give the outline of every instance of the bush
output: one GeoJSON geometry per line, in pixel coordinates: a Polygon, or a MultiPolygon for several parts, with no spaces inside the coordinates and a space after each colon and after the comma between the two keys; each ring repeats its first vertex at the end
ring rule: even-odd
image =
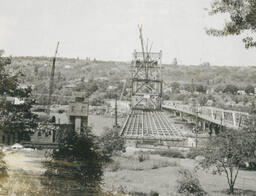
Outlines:
{"type": "Polygon", "coordinates": [[[179,177],[177,181],[178,186],[177,189],[178,193],[189,196],[189,195],[200,196],[204,196],[208,194],[203,190],[203,189],[200,184],[199,180],[195,174],[190,172],[190,171],[186,169],[183,169],[179,170],[179,177]]]}
{"type": "Polygon", "coordinates": [[[174,167],[178,166],[177,162],[162,161],[158,160],[160,161],[154,161],[152,167],[152,169],[155,169],[167,167],[174,167]]]}
{"type": "Polygon", "coordinates": [[[149,196],[159,196],[159,193],[155,191],[150,191],[149,196]]]}
{"type": "Polygon", "coordinates": [[[188,153],[187,152],[186,158],[192,159],[196,159],[194,158],[200,155],[200,151],[197,149],[193,148],[192,147],[188,153]]]}
{"type": "Polygon", "coordinates": [[[185,158],[183,154],[179,151],[177,150],[170,149],[168,150],[164,150],[154,151],[153,154],[159,154],[160,156],[174,158],[185,158]]]}
{"type": "Polygon", "coordinates": [[[117,154],[118,154],[125,151],[125,144],[124,140],[119,134],[119,132],[120,130],[114,128],[112,129],[106,129],[104,133],[100,138],[100,143],[101,147],[105,154],[107,154],[111,156],[117,154]]]}
{"type": "Polygon", "coordinates": [[[102,179],[103,175],[103,168],[104,164],[108,158],[102,151],[99,146],[95,136],[91,134],[90,130],[87,130],[84,135],[78,134],[74,131],[70,131],[60,142],[58,145],[58,149],[54,150],[51,159],[44,162],[43,163],[45,167],[45,171],[40,179],[43,186],[48,187],[49,193],[47,194],[40,194],[43,195],[66,195],[67,191],[71,195],[76,193],[80,191],[86,193],[96,193],[100,192],[102,179]],[[65,179],[64,181],[61,179],[65,179]]]}
{"type": "Polygon", "coordinates": [[[149,155],[145,154],[142,152],[138,154],[138,161],[141,162],[146,161],[144,160],[149,160],[149,155]]]}
{"type": "Polygon", "coordinates": [[[154,191],[150,191],[150,193],[149,194],[142,192],[129,192],[128,194],[131,196],[159,196],[159,193],[158,193],[154,191]]]}

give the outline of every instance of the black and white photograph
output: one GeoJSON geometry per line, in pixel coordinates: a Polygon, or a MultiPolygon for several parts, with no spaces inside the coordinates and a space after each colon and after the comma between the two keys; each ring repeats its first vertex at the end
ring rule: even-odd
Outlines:
{"type": "Polygon", "coordinates": [[[256,0],[0,0],[0,196],[256,196],[256,0]]]}

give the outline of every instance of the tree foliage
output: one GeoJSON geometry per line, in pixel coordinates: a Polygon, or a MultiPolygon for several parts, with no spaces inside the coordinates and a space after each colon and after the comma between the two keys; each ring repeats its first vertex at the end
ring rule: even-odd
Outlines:
{"type": "Polygon", "coordinates": [[[66,195],[67,193],[75,195],[92,195],[100,191],[101,184],[103,172],[103,165],[106,160],[106,156],[105,156],[100,148],[98,143],[95,137],[88,131],[83,135],[79,135],[73,131],[71,131],[63,137],[59,143],[58,150],[55,150],[52,155],[50,161],[45,162],[46,171],[43,176],[42,180],[42,184],[48,189],[48,195],[66,195]]]}
{"type": "Polygon", "coordinates": [[[197,84],[199,85],[196,85],[196,91],[200,93],[206,93],[207,87],[201,84],[197,84]]]}
{"type": "Polygon", "coordinates": [[[229,93],[235,95],[236,93],[237,95],[238,87],[232,84],[230,84],[226,85],[227,86],[223,89],[223,93],[229,93]]]}
{"type": "MultiPolygon", "coordinates": [[[[219,14],[228,14],[230,20],[226,22],[223,28],[224,29],[214,29],[212,28],[207,30],[207,33],[211,35],[218,36],[238,35],[246,31],[248,31],[254,33],[256,32],[256,1],[254,0],[213,0],[211,7],[211,9],[209,13],[212,15],[219,14]]],[[[248,36],[242,39],[244,43],[246,48],[255,47],[256,43],[252,36],[248,36]]]]}
{"type": "Polygon", "coordinates": [[[178,193],[181,193],[182,195],[191,196],[191,195],[198,196],[203,196],[208,194],[205,192],[200,184],[199,180],[195,173],[193,173],[186,169],[181,169],[177,172],[179,172],[179,177],[177,180],[178,185],[177,190],[178,188],[178,193]]]}
{"type": "Polygon", "coordinates": [[[175,93],[179,92],[180,87],[180,83],[178,82],[172,82],[171,85],[172,91],[175,93]]]}
{"type": "Polygon", "coordinates": [[[119,133],[120,133],[120,130],[116,128],[112,128],[114,129],[106,129],[104,133],[101,137],[100,140],[101,147],[103,150],[105,154],[109,155],[109,157],[113,155],[122,151],[124,151],[125,147],[124,148],[125,143],[124,138],[121,137],[119,133]]]}
{"type": "Polygon", "coordinates": [[[250,93],[254,94],[255,92],[254,91],[254,87],[252,85],[248,85],[247,87],[246,85],[245,92],[248,94],[252,94],[250,93]]]}
{"type": "Polygon", "coordinates": [[[91,80],[87,82],[80,82],[76,88],[75,90],[78,91],[86,92],[86,97],[90,97],[94,92],[98,90],[98,86],[96,81],[92,80],[91,80]]]}
{"type": "Polygon", "coordinates": [[[227,130],[222,132],[208,142],[208,145],[203,149],[202,154],[205,158],[200,164],[204,169],[208,169],[213,167],[215,168],[213,172],[215,174],[219,173],[220,174],[224,172],[226,176],[228,182],[230,194],[234,192],[234,187],[240,168],[241,170],[241,165],[254,159],[255,157],[256,132],[252,131],[244,130],[236,131],[238,130],[227,130]]]}
{"type": "Polygon", "coordinates": [[[20,85],[19,78],[22,73],[18,73],[12,76],[10,76],[7,72],[6,66],[12,63],[9,58],[0,57],[0,95],[1,99],[0,104],[0,110],[1,108],[0,115],[2,120],[0,125],[0,129],[6,132],[13,133],[18,132],[20,136],[19,140],[25,139],[29,139],[29,133],[33,132],[34,129],[37,125],[37,116],[32,113],[31,110],[32,105],[34,102],[34,100],[30,98],[32,90],[30,87],[22,88],[20,85]],[[8,98],[15,99],[15,98],[21,101],[23,101],[18,104],[13,103],[13,101],[8,101],[8,98]]]}

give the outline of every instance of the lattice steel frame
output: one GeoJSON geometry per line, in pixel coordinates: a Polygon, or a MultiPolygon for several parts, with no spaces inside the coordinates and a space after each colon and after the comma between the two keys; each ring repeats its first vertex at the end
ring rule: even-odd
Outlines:
{"type": "Polygon", "coordinates": [[[162,92],[163,84],[161,70],[161,64],[162,52],[136,52],[136,49],[133,54],[133,59],[131,67],[132,77],[132,94],[131,92],[132,100],[132,109],[155,110],[161,110],[162,104],[162,92]]]}

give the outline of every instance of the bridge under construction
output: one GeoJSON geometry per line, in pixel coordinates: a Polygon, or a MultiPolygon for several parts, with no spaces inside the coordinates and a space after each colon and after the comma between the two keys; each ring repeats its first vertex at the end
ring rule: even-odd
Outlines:
{"type": "Polygon", "coordinates": [[[146,141],[150,140],[161,141],[168,141],[168,143],[184,143],[188,138],[182,135],[180,128],[170,121],[166,115],[162,110],[180,115],[181,119],[192,122],[197,125],[194,130],[197,138],[197,133],[199,129],[205,131],[207,126],[210,129],[209,134],[211,134],[213,129],[215,130],[215,134],[224,127],[235,129],[245,125],[246,121],[249,117],[249,114],[240,112],[226,110],[210,107],[203,107],[184,105],[178,105],[171,103],[173,102],[162,104],[162,95],[163,83],[161,71],[161,64],[162,52],[151,52],[151,48],[148,47],[148,40],[145,48],[144,46],[144,41],[142,35],[142,28],[139,26],[140,37],[142,52],[134,51],[131,66],[131,81],[132,86],[131,95],[131,111],[126,120],[121,130],[121,136],[128,140],[146,141]]]}
{"type": "Polygon", "coordinates": [[[125,126],[123,127],[122,134],[125,138],[130,139],[136,139],[157,140],[182,140],[183,138],[181,134],[175,126],[171,123],[169,121],[166,115],[161,111],[150,111],[136,110],[132,110],[131,114],[130,114],[125,123],[125,126]]]}
{"type": "Polygon", "coordinates": [[[133,56],[133,60],[131,66],[131,71],[132,75],[131,79],[132,83],[131,98],[131,112],[125,122],[122,128],[121,132],[121,136],[127,139],[148,140],[179,141],[184,139],[181,133],[175,125],[169,122],[168,118],[162,110],[162,95],[163,83],[161,71],[161,66],[162,52],[151,52],[151,47],[148,47],[148,42],[146,43],[146,47],[144,47],[144,41],[142,35],[142,29],[143,28],[139,27],[140,37],[142,52],[134,51],[133,56]]]}

